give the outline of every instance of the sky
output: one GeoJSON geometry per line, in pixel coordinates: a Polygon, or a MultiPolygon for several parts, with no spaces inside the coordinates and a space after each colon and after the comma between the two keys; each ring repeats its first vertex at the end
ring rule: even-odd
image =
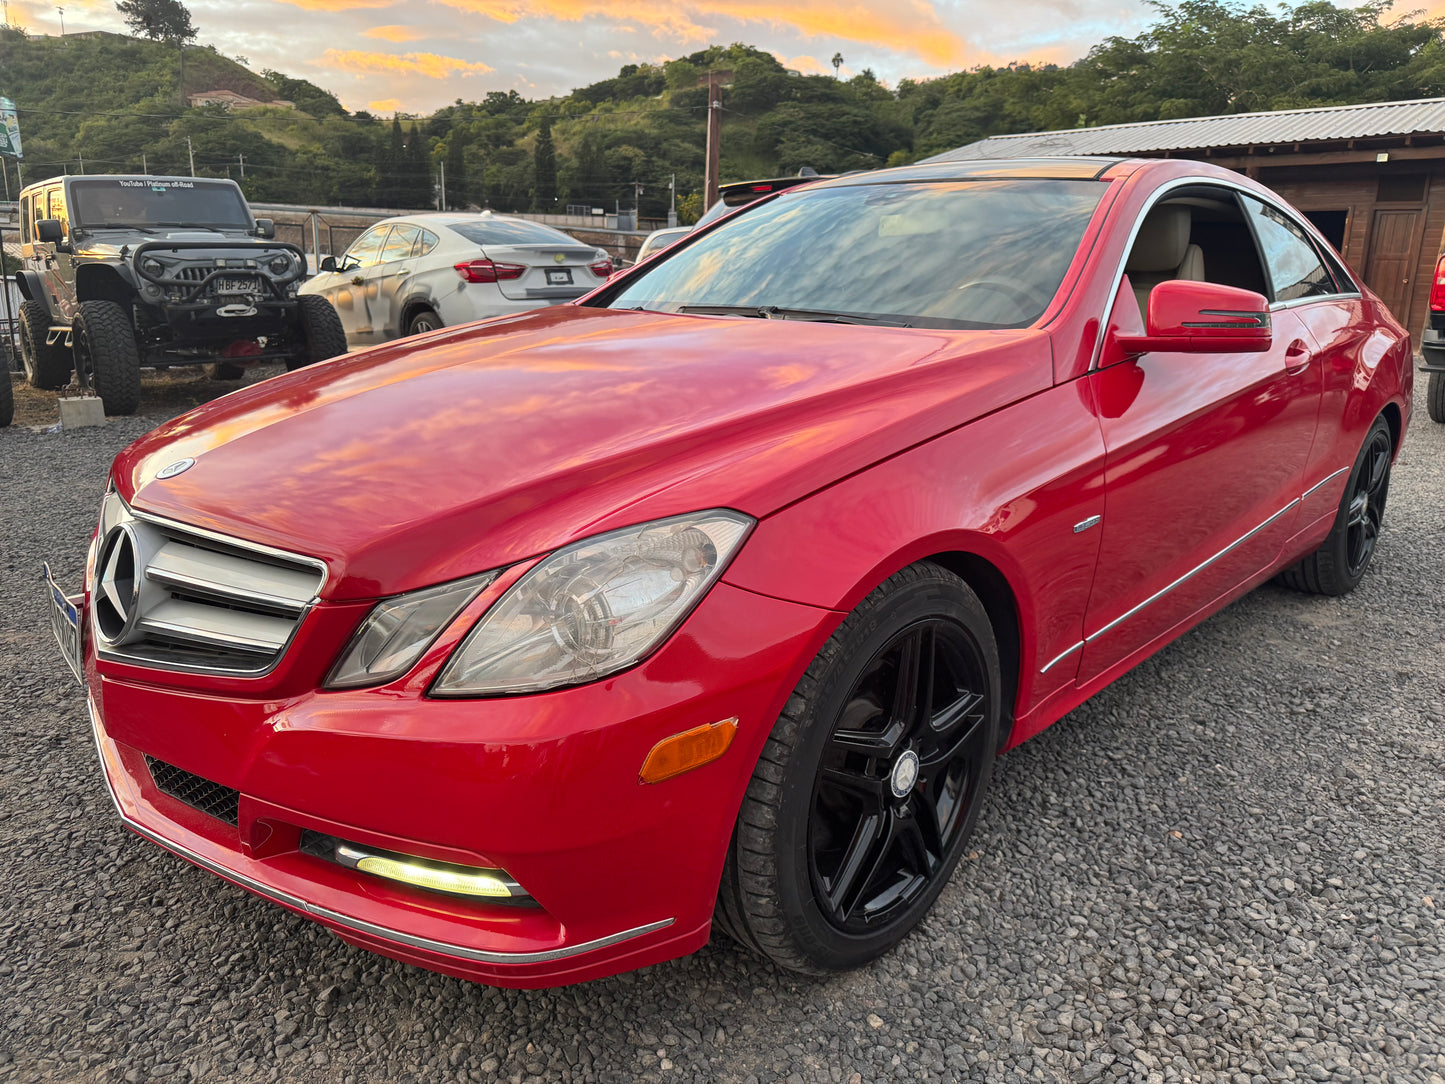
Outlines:
{"type": "MultiPolygon", "coordinates": [[[[1150,21],[1144,0],[464,0],[188,0],[187,5],[202,42],[259,70],[269,68],[308,79],[335,93],[349,109],[426,114],[457,99],[478,100],[491,90],[515,90],[529,98],[553,96],[616,74],[620,65],[668,60],[710,45],[742,42],[773,52],[786,66],[806,73],[831,72],[831,57],[843,55],[843,77],[869,68],[890,86],[903,78],[925,78],[985,63],[1073,61],[1109,34],[1134,34],[1150,21]]],[[[126,30],[112,0],[64,0],[65,31],[126,30]]],[[[36,34],[60,34],[58,6],[33,0],[8,0],[9,20],[36,34]]]]}

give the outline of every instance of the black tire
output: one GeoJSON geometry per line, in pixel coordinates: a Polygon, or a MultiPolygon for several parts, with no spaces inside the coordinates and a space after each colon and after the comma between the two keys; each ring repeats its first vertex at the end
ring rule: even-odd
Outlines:
{"type": "Polygon", "coordinates": [[[231,381],[243,379],[246,371],[245,367],[229,362],[218,361],[212,365],[212,379],[223,381],[231,381]]]}
{"type": "Polygon", "coordinates": [[[73,367],[73,358],[62,342],[46,345],[49,329],[51,325],[48,309],[36,301],[24,300],[19,311],[21,359],[28,383],[37,388],[47,390],[57,390],[69,384],[73,367]]]}
{"type": "Polygon", "coordinates": [[[961,578],[925,562],[902,570],[870,594],[833,634],[800,680],[767,741],[742,804],[724,866],[714,921],[737,940],[788,970],[820,975],[862,965],[887,952],[920,921],[948,881],[973,830],[992,769],[1000,720],[1000,672],[996,640],[983,606],[961,578]]]}
{"type": "Polygon", "coordinates": [[[300,346],[286,362],[289,371],[345,354],[348,349],[344,327],[330,301],[319,295],[300,295],[298,299],[298,314],[302,334],[300,346]]]}
{"type": "Polygon", "coordinates": [[[1279,579],[1284,585],[1300,591],[1330,596],[1344,595],[1356,587],[1369,567],[1378,537],[1387,499],[1394,448],[1391,430],[1382,416],[1376,419],[1368,433],[1351,471],[1330,533],[1316,551],[1280,574],[1279,579]]]}
{"type": "Polygon", "coordinates": [[[126,309],[116,302],[97,300],[81,302],[73,328],[74,357],[76,369],[88,373],[107,415],[132,415],[139,406],[141,388],[140,375],[140,357],[132,325],[126,309]]]}
{"type": "Polygon", "coordinates": [[[407,337],[423,334],[442,329],[445,325],[437,314],[429,308],[424,308],[412,316],[408,323],[406,333],[407,337]]]}
{"type": "Polygon", "coordinates": [[[6,371],[0,374],[0,428],[8,427],[13,422],[14,408],[14,398],[12,377],[7,364],[6,371]]]}
{"type": "Polygon", "coordinates": [[[1430,419],[1438,423],[1445,423],[1445,374],[1438,372],[1431,372],[1429,376],[1427,387],[1427,407],[1430,419]]]}

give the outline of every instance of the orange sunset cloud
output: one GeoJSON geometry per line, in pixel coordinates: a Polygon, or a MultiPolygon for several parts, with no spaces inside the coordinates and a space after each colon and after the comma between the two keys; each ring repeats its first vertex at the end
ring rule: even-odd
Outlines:
{"type": "Polygon", "coordinates": [[[366,37],[378,39],[396,43],[400,43],[417,40],[428,36],[424,31],[411,27],[399,25],[385,25],[369,28],[364,33],[366,37]]]}
{"type": "Polygon", "coordinates": [[[392,54],[349,50],[327,49],[321,58],[324,63],[337,69],[359,74],[417,74],[433,79],[484,74],[493,70],[489,65],[428,53],[392,54]]]}
{"type": "Polygon", "coordinates": [[[784,6],[770,0],[598,0],[438,0],[448,6],[510,24],[526,19],[543,18],[576,21],[595,16],[649,27],[690,40],[705,40],[715,32],[700,21],[714,16],[787,27],[808,35],[829,35],[842,40],[864,42],[916,55],[931,64],[946,67],[964,64],[970,51],[965,41],[944,25],[928,0],[903,0],[884,6],[857,0],[797,0],[784,6]]]}

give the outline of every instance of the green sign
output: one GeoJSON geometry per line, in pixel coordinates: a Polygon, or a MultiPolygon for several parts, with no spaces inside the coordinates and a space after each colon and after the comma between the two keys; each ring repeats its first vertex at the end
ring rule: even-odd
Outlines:
{"type": "Polygon", "coordinates": [[[19,128],[15,105],[11,99],[0,97],[0,154],[18,159],[23,158],[19,128]]]}

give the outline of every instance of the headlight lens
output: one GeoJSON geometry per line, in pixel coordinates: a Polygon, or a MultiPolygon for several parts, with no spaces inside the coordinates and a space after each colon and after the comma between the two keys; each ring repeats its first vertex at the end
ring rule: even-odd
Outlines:
{"type": "Polygon", "coordinates": [[[154,276],[160,276],[164,270],[164,266],[158,261],[154,259],[146,259],[142,265],[145,272],[154,276]]]}
{"type": "Polygon", "coordinates": [[[605,534],[559,550],[523,576],[482,618],[444,668],[431,691],[434,696],[496,695],[536,692],[595,680],[629,667],[649,653],[678,626],[722,572],[755,521],[732,510],[713,510],[662,520],[605,534]]]}
{"type": "Polygon", "coordinates": [[[413,666],[438,635],[480,591],[497,577],[499,572],[494,571],[411,593],[381,602],[373,609],[333,668],[325,684],[332,689],[380,684],[402,675],[413,666]]]}
{"type": "Polygon", "coordinates": [[[268,265],[271,272],[275,275],[280,276],[286,274],[291,268],[292,265],[290,256],[281,255],[271,259],[268,265]]]}

